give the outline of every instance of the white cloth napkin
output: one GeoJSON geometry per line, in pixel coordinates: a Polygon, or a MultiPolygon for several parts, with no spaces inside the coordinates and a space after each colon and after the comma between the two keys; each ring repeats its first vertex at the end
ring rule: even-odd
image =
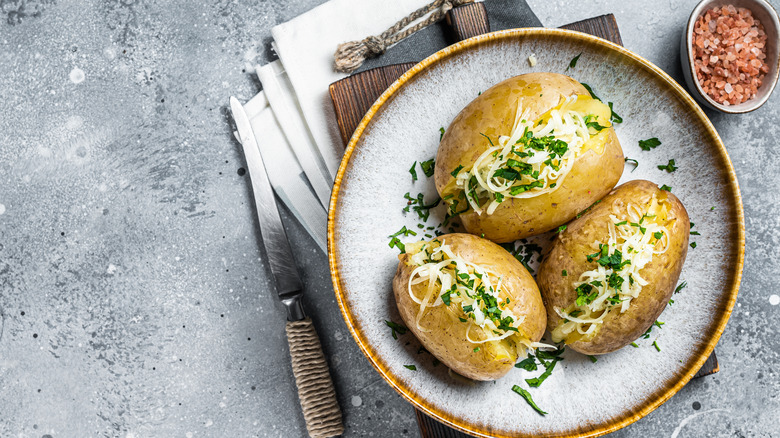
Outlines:
{"type": "Polygon", "coordinates": [[[292,20],[274,27],[272,31],[275,49],[287,73],[314,141],[319,149],[333,182],[344,150],[342,144],[328,88],[330,84],[346,76],[333,70],[333,55],[339,43],[363,39],[369,36],[380,34],[411,12],[427,4],[431,0],[331,0],[292,20]]]}
{"type": "Polygon", "coordinates": [[[271,183],[277,195],[322,249],[326,251],[327,211],[331,189],[344,150],[328,88],[330,84],[346,76],[333,70],[333,56],[338,44],[380,34],[406,15],[427,4],[430,0],[332,0],[272,29],[273,44],[280,60],[255,69],[264,89],[245,105],[271,183]]]}

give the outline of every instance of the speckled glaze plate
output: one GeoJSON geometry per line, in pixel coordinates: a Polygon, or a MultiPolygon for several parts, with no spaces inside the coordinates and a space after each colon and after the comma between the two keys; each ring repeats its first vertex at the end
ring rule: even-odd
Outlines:
{"type": "MultiPolygon", "coordinates": [[[[744,256],[744,218],[738,185],[729,157],[713,126],[688,94],[658,67],[618,45],[581,33],[556,29],[520,29],[481,35],[441,50],[407,72],[380,97],[359,125],[348,146],[334,186],[329,215],[329,258],[336,295],[349,330],[368,359],[392,387],[425,413],[457,429],[478,436],[597,436],[622,428],[654,410],[688,382],[712,352],[728,320],[738,292],[744,256]],[[391,288],[399,251],[388,247],[388,236],[404,226],[419,232],[415,213],[403,214],[405,192],[422,193],[431,201],[436,196],[433,181],[418,170],[419,180],[413,183],[408,170],[414,161],[424,161],[436,156],[440,127],[447,127],[456,114],[481,91],[509,77],[533,71],[562,72],[590,85],[603,100],[610,101],[625,121],[615,128],[627,157],[640,161],[636,169],[627,164],[621,183],[633,179],[646,179],[670,186],[685,205],[701,236],[691,236],[697,247],[691,248],[681,277],[688,285],[659,318],[666,324],[638,342],[639,348],[627,347],[593,362],[571,350],[541,387],[529,389],[537,403],[549,415],[539,416],[510,387],[538,374],[515,369],[497,382],[470,383],[452,377],[426,353],[419,351],[419,344],[409,332],[395,340],[384,320],[400,321],[391,288]],[[637,140],[658,137],[663,144],[649,152],[640,150],[637,140]],[[680,169],[670,174],[656,167],[674,158],[680,169]],[[582,53],[575,68],[565,71],[572,57],[582,53]],[[539,62],[532,68],[527,61],[533,53],[539,62]],[[403,365],[416,365],[416,372],[403,365]]],[[[426,224],[436,226],[443,218],[443,211],[436,210],[426,224]]],[[[549,242],[549,235],[534,240],[544,246],[549,242]]]]}

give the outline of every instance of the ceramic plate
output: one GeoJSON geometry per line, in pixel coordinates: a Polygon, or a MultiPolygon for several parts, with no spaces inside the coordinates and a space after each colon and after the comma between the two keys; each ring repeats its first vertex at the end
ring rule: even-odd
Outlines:
{"type": "MultiPolygon", "coordinates": [[[[740,195],[732,164],[718,135],[702,111],[678,84],[653,64],[615,44],[581,33],[555,29],[521,29],[482,35],[444,49],[415,66],[390,87],[371,108],[350,141],[336,181],[330,207],[329,228],[329,256],[336,296],[349,329],[367,358],[393,388],[427,414],[455,428],[479,436],[597,436],[621,428],[652,411],[686,384],[709,356],[722,333],[736,298],[743,264],[744,222],[740,195]],[[505,79],[525,72],[561,72],[589,85],[605,101],[611,101],[624,122],[615,128],[626,156],[640,162],[635,170],[628,164],[620,183],[639,178],[670,186],[685,205],[701,236],[691,236],[697,247],[690,249],[681,277],[688,285],[662,315],[663,329],[655,328],[648,339],[638,339],[639,348],[628,347],[592,361],[570,350],[541,387],[529,389],[536,402],[549,415],[539,416],[511,387],[540,372],[530,373],[516,368],[497,382],[472,383],[454,378],[423,351],[410,332],[394,339],[384,320],[400,321],[390,285],[397,266],[398,250],[388,247],[389,236],[404,225],[420,234],[405,241],[421,238],[416,214],[403,212],[405,193],[424,193],[426,201],[436,198],[434,183],[417,167],[418,181],[412,183],[409,167],[436,156],[440,127],[447,127],[459,111],[482,91],[505,79]],[[658,137],[663,143],[652,151],[641,151],[637,140],[658,137]],[[656,167],[674,158],[679,169],[671,174],[656,167]],[[577,66],[566,71],[571,59],[581,53],[577,66]],[[533,53],[538,61],[534,68],[527,60],[533,53]],[[403,366],[416,365],[416,372],[403,366]],[[651,345],[655,340],[661,351],[651,345]]],[[[434,227],[443,220],[443,210],[436,210],[425,224],[434,227]]],[[[549,235],[534,240],[544,247],[549,241],[549,235]]]]}

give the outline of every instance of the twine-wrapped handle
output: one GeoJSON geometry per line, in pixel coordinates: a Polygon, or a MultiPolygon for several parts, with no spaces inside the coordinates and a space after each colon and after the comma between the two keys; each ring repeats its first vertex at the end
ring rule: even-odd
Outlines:
{"type": "Polygon", "coordinates": [[[337,400],[334,386],[319,338],[310,318],[306,318],[299,321],[287,321],[286,330],[292,362],[292,367],[297,386],[298,394],[308,432],[312,438],[321,438],[337,436],[342,434],[344,430],[340,408],[337,400]]]}
{"type": "Polygon", "coordinates": [[[426,27],[441,20],[454,7],[471,2],[475,0],[434,0],[429,4],[422,7],[403,18],[380,35],[376,36],[370,36],[360,41],[353,41],[339,44],[334,55],[334,67],[337,72],[350,73],[359,68],[367,58],[377,56],[385,52],[387,48],[426,27]],[[425,19],[412,25],[417,20],[428,15],[425,19]]]}

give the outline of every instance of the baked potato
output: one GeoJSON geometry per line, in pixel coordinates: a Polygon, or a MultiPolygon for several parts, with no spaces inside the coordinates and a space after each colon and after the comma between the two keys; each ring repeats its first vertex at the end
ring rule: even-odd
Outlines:
{"type": "Polygon", "coordinates": [[[434,178],[438,193],[448,205],[448,215],[459,216],[466,231],[499,243],[508,242],[545,232],[568,222],[579,212],[608,193],[618,182],[624,167],[623,152],[610,121],[612,112],[610,107],[591,96],[584,86],[568,76],[554,73],[528,73],[501,82],[482,93],[458,114],[443,135],[437,154],[434,178]]]}
{"type": "Polygon", "coordinates": [[[399,256],[399,263],[393,282],[393,290],[400,315],[406,325],[428,351],[458,374],[476,380],[494,380],[504,375],[512,368],[519,357],[525,357],[528,350],[536,347],[545,330],[546,316],[539,290],[533,278],[518,260],[497,244],[470,234],[455,233],[440,236],[431,241],[405,245],[406,253],[399,256]]]}
{"type": "Polygon", "coordinates": [[[683,205],[676,196],[648,181],[636,180],[620,185],[581,216],[573,221],[559,234],[539,267],[537,279],[546,307],[548,328],[554,342],[564,342],[583,354],[595,355],[609,353],[631,343],[645,332],[657,319],[667,305],[679,278],[687,253],[690,229],[689,217],[683,205]]]}

